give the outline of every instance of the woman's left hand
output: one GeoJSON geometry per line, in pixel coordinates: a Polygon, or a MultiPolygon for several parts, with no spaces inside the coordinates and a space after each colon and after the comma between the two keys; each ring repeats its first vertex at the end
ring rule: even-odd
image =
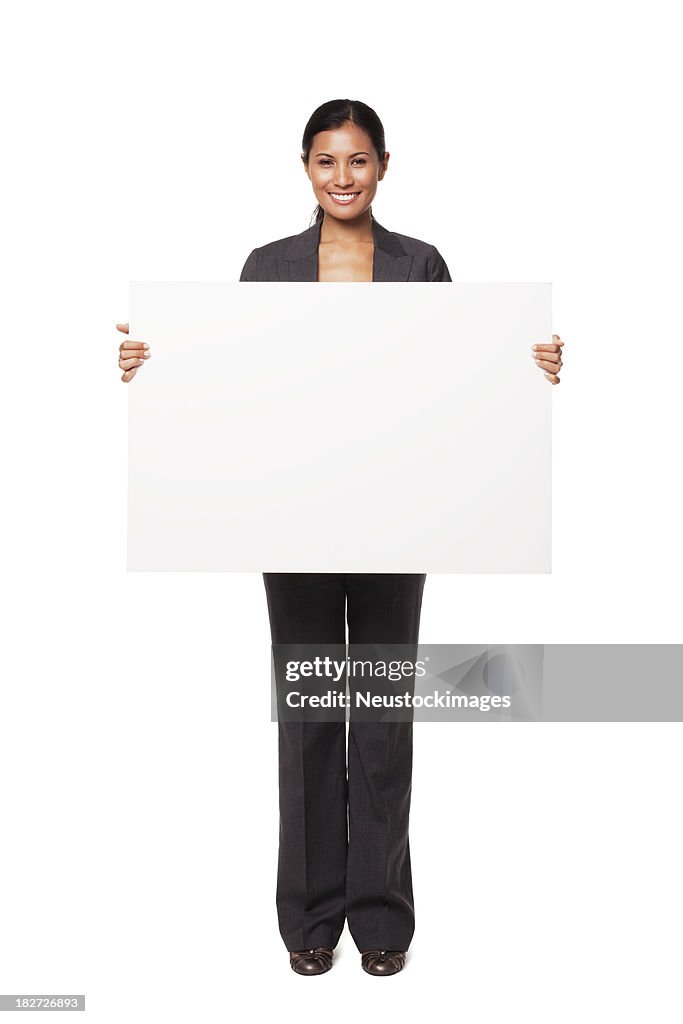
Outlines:
{"type": "Polygon", "coordinates": [[[560,384],[559,371],[562,366],[562,347],[564,343],[558,335],[553,335],[553,344],[538,344],[532,346],[532,358],[534,358],[538,367],[544,371],[544,376],[549,380],[551,384],[560,384]]]}

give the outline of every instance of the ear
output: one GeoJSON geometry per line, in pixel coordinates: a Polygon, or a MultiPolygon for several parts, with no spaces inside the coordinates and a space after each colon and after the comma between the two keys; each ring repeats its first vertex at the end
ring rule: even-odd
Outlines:
{"type": "Polygon", "coordinates": [[[305,169],[306,173],[310,180],[310,174],[307,162],[306,161],[304,154],[302,153],[301,155],[301,159],[305,169]]]}
{"type": "Polygon", "coordinates": [[[387,169],[389,160],[390,154],[389,152],[385,152],[384,158],[380,165],[380,170],[378,173],[378,180],[382,180],[387,169]]]}

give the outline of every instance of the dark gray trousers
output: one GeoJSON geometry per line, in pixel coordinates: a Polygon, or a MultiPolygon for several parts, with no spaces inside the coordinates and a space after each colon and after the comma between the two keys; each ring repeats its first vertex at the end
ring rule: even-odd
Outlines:
{"type": "MultiPolygon", "coordinates": [[[[349,725],[348,768],[346,754],[346,722],[278,721],[280,830],[276,904],[281,935],[289,951],[336,946],[346,921],[360,952],[375,948],[407,951],[414,932],[414,911],[408,828],[411,796],[413,721],[387,722],[352,721],[349,725]]],[[[316,574],[264,573],[273,644],[346,644],[346,618],[349,644],[417,644],[425,574],[316,574]]]]}

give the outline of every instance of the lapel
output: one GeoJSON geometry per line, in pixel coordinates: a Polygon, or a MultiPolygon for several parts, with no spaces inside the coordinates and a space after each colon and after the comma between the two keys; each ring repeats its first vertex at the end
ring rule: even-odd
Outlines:
{"type": "MultiPolygon", "coordinates": [[[[373,217],[372,228],[374,245],[373,262],[373,282],[384,281],[407,281],[413,257],[407,254],[396,235],[384,228],[373,217]]],[[[318,249],[322,223],[322,219],[304,231],[295,236],[283,257],[289,264],[289,280],[294,281],[317,281],[318,271],[318,249]]]]}

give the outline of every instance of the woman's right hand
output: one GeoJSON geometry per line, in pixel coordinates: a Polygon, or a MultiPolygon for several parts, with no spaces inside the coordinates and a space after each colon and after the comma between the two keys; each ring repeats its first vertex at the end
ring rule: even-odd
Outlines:
{"type": "MultiPolygon", "coordinates": [[[[120,379],[127,383],[134,377],[138,369],[151,355],[148,344],[138,341],[129,341],[122,342],[120,346],[119,367],[125,371],[120,379]]],[[[118,330],[127,335],[129,332],[129,323],[117,323],[116,326],[118,330]]]]}

